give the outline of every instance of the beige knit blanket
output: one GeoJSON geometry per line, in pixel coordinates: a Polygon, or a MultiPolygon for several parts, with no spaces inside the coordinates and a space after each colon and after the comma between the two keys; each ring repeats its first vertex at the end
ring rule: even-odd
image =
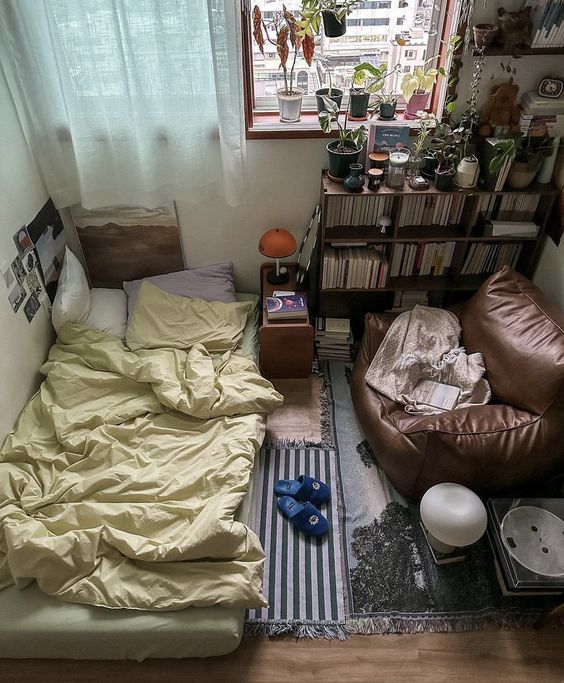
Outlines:
{"type": "Polygon", "coordinates": [[[415,306],[414,310],[401,313],[390,327],[364,378],[369,386],[394,401],[405,404],[407,413],[432,414],[443,412],[439,409],[418,404],[412,396],[419,379],[429,379],[461,388],[456,408],[460,408],[487,403],[491,397],[490,385],[484,378],[485,368],[482,355],[478,353],[467,355],[460,343],[461,328],[457,318],[453,313],[443,309],[415,306]]]}

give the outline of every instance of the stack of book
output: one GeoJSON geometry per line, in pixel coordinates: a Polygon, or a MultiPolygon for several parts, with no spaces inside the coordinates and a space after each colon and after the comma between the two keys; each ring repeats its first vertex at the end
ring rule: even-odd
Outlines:
{"type": "Polygon", "coordinates": [[[352,337],[349,320],[345,318],[326,318],[316,317],[315,340],[318,358],[326,360],[330,359],[347,361],[351,361],[351,353],[352,337]]]}
{"type": "Polygon", "coordinates": [[[324,252],[323,267],[322,289],[371,289],[384,287],[387,281],[388,263],[384,245],[367,247],[327,247],[324,252]]]}
{"type": "Polygon", "coordinates": [[[407,196],[402,199],[400,212],[397,221],[398,227],[428,225],[459,225],[462,219],[462,213],[465,199],[463,195],[454,195],[424,194],[412,196],[407,196]]]}
{"type": "Polygon", "coordinates": [[[515,268],[522,248],[522,243],[492,243],[483,242],[479,243],[474,243],[469,246],[461,272],[461,274],[482,274],[495,272],[505,265],[515,268]]]}
{"type": "Polygon", "coordinates": [[[528,5],[532,6],[532,25],[530,47],[537,48],[555,48],[564,46],[564,3],[560,0],[529,0],[528,5]]]}
{"type": "Polygon", "coordinates": [[[419,290],[399,290],[394,293],[393,307],[387,310],[387,312],[399,313],[411,310],[417,305],[426,306],[428,305],[428,292],[419,290]]]}
{"type": "Polygon", "coordinates": [[[307,321],[308,314],[307,299],[304,293],[298,294],[283,294],[276,296],[266,297],[265,305],[268,322],[287,321],[298,322],[307,321]]]}
{"type": "Polygon", "coordinates": [[[437,276],[445,274],[451,264],[456,242],[443,242],[441,243],[400,243],[395,245],[393,256],[391,261],[390,272],[390,277],[420,275],[433,275],[437,276]]]}
{"type": "Polygon", "coordinates": [[[555,99],[542,97],[533,91],[528,91],[522,96],[521,101],[520,130],[523,134],[531,136],[542,136],[550,133],[552,127],[556,127],[560,128],[564,123],[564,97],[560,97],[555,99]]]}

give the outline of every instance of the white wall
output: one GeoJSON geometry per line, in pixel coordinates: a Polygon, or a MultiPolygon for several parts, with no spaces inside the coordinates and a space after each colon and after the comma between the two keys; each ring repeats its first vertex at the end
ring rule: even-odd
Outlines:
{"type": "Polygon", "coordinates": [[[234,208],[222,202],[207,203],[196,205],[176,202],[186,260],[190,268],[226,260],[234,261],[236,284],[239,291],[257,292],[259,288],[259,265],[266,260],[258,251],[259,238],[269,227],[285,227],[293,233],[299,243],[307,227],[311,213],[319,199],[320,185],[320,169],[327,165],[326,140],[249,140],[247,145],[249,192],[244,205],[234,208]]]}
{"type": "MultiPolygon", "coordinates": [[[[37,388],[40,378],[38,370],[45,358],[48,349],[53,340],[53,333],[49,318],[42,307],[29,324],[22,307],[15,315],[8,300],[8,290],[0,278],[0,443],[13,424],[26,401],[37,388]]],[[[16,255],[13,235],[19,227],[33,219],[48,197],[33,160],[28,150],[3,74],[0,69],[0,186],[1,190],[0,213],[0,263],[11,262],[16,255]]]]}

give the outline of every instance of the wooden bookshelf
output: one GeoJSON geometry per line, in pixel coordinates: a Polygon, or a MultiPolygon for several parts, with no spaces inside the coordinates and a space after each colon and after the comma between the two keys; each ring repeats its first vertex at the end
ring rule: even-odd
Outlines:
{"type": "MultiPolygon", "coordinates": [[[[547,221],[554,202],[560,191],[552,185],[535,183],[522,190],[487,191],[476,188],[442,192],[433,187],[423,191],[413,191],[406,183],[403,191],[381,186],[376,193],[365,188],[359,193],[349,193],[342,184],[331,181],[323,170],[321,180],[321,220],[317,274],[316,310],[318,315],[350,317],[391,307],[395,290],[428,291],[431,305],[445,305],[469,297],[494,272],[485,268],[484,272],[462,272],[465,264],[469,267],[471,254],[478,250],[489,254],[481,266],[493,266],[509,254],[508,260],[515,258],[514,267],[528,277],[533,275],[545,238],[547,221]],[[353,286],[335,286],[334,262],[326,258],[332,255],[330,247],[338,254],[345,254],[338,249],[347,248],[352,259],[356,254],[365,256],[370,261],[372,252],[383,252],[388,263],[387,278],[376,287],[359,286],[357,276],[353,286]],[[440,273],[420,275],[416,272],[390,274],[395,251],[401,248],[404,255],[409,247],[418,253],[428,245],[442,245],[446,243],[451,246],[429,247],[450,255],[450,263],[445,268],[446,260],[437,262],[440,273]],[[533,220],[539,227],[537,236],[493,236],[483,233],[487,219],[498,216],[506,220],[533,220]],[[410,215],[411,207],[427,204],[444,207],[437,210],[443,221],[421,223],[422,213],[410,215]],[[383,235],[376,223],[378,216],[370,212],[375,202],[387,208],[393,223],[383,235]],[[527,214],[516,212],[509,207],[528,207],[527,214]],[[367,251],[355,252],[355,247],[363,247],[367,251]],[[491,207],[486,211],[480,210],[485,203],[491,207]],[[444,201],[438,197],[459,198],[444,201]],[[430,197],[429,201],[415,198],[430,197]],[[491,244],[500,246],[489,250],[491,244]],[[501,216],[500,206],[505,207],[501,216]]],[[[370,263],[363,271],[366,283],[371,271],[370,263]]]]}

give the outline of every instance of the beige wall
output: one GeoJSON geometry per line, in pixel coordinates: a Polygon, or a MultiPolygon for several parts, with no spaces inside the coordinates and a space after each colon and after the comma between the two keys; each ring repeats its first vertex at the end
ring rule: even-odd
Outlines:
{"type": "MultiPolygon", "coordinates": [[[[22,307],[14,314],[7,297],[8,292],[3,281],[0,282],[0,443],[13,424],[27,399],[37,388],[40,378],[38,369],[44,360],[52,339],[53,333],[49,318],[42,307],[38,312],[29,324],[22,307]]],[[[0,264],[13,261],[16,251],[12,236],[21,225],[31,221],[47,199],[47,194],[27,146],[1,70],[0,71],[0,186],[1,190],[0,213],[0,264]]]]}

